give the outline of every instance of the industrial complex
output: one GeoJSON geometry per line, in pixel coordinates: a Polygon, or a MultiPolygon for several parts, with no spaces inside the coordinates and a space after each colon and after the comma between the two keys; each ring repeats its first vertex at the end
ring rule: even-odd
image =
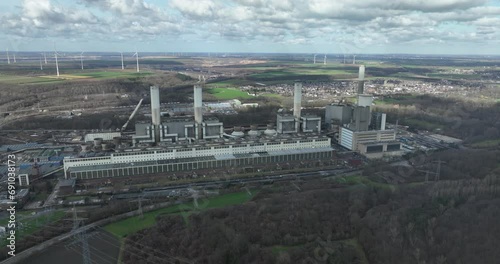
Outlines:
{"type": "MultiPolygon", "coordinates": [[[[231,167],[259,167],[260,165],[286,163],[294,161],[300,161],[330,159],[333,151],[331,138],[321,133],[321,117],[307,115],[301,117],[301,95],[302,85],[299,81],[295,85],[294,106],[293,115],[286,116],[282,114],[277,115],[277,131],[271,123],[263,131],[254,126],[247,131],[242,131],[241,127],[235,127],[230,134],[224,133],[223,124],[214,118],[204,118],[202,103],[202,85],[194,85],[194,113],[193,117],[176,118],[162,117],[160,109],[159,88],[154,86],[150,87],[151,97],[151,122],[138,122],[135,126],[135,134],[131,139],[131,144],[122,144],[122,138],[114,133],[107,135],[93,135],[93,145],[87,144],[82,144],[82,152],[95,151],[106,151],[106,155],[95,157],[72,157],[64,159],[64,173],[66,178],[89,179],[107,177],[127,176],[173,172],[217,169],[231,167]],[[110,151],[109,145],[113,145],[113,151],[110,151]]],[[[86,141],[91,138],[87,134],[86,141]]]]}
{"type": "Polygon", "coordinates": [[[194,104],[192,117],[175,118],[162,116],[160,108],[160,89],[155,86],[150,87],[151,103],[151,122],[137,122],[130,144],[123,144],[119,133],[86,135],[85,141],[92,141],[93,145],[86,143],[82,145],[82,152],[95,151],[105,152],[105,155],[90,157],[69,157],[64,159],[64,174],[66,178],[85,179],[180,172],[184,171],[211,170],[232,167],[242,167],[249,166],[256,167],[285,162],[332,159],[332,138],[325,135],[332,132],[340,145],[348,150],[379,158],[385,153],[398,154],[401,149],[401,143],[397,141],[395,130],[385,130],[385,114],[379,114],[377,130],[369,130],[372,122],[372,114],[371,110],[372,96],[364,93],[364,66],[360,66],[358,85],[357,105],[345,105],[337,104],[326,106],[325,111],[327,130],[321,132],[322,122],[321,117],[313,115],[302,115],[302,82],[296,81],[294,85],[294,94],[293,113],[279,112],[276,117],[276,130],[273,124],[269,124],[265,130],[258,130],[256,125],[245,131],[240,127],[234,127],[232,133],[225,133],[223,123],[213,117],[207,118],[203,115],[202,84],[195,85],[193,91],[194,104]]]}
{"type": "MultiPolygon", "coordinates": [[[[199,83],[193,86],[193,108],[185,107],[183,116],[177,116],[161,111],[160,88],[156,86],[150,86],[151,113],[147,112],[143,116],[151,116],[149,120],[132,121],[142,104],[142,98],[120,131],[91,131],[82,135],[74,132],[68,133],[68,144],[62,145],[41,144],[2,146],[8,151],[15,151],[23,159],[19,171],[23,178],[18,180],[24,184],[62,170],[65,178],[82,180],[115,177],[159,175],[168,179],[176,179],[182,177],[214,176],[238,167],[238,171],[232,170],[233,175],[243,171],[272,171],[290,164],[313,167],[337,162],[335,153],[359,152],[369,158],[379,158],[384,156],[399,155],[408,150],[396,136],[396,129],[387,129],[386,113],[371,112],[373,96],[364,92],[364,76],[365,66],[360,66],[356,89],[356,103],[339,102],[325,106],[324,118],[310,113],[302,113],[302,82],[296,80],[293,86],[293,110],[281,109],[276,113],[276,123],[228,128],[214,116],[210,115],[202,98],[204,83],[199,83]],[[128,124],[136,128],[134,132],[125,132],[128,124]]],[[[0,168],[0,172],[6,168],[0,168]]]]}

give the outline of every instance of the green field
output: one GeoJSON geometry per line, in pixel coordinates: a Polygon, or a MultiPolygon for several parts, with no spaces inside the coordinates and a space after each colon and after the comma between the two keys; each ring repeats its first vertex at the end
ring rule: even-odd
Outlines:
{"type": "Polygon", "coordinates": [[[61,73],[60,77],[53,75],[32,76],[16,75],[8,75],[0,74],[0,83],[15,84],[43,84],[60,82],[68,80],[91,79],[100,79],[123,78],[130,78],[143,77],[154,73],[149,72],[145,72],[137,73],[134,71],[95,71],[97,72],[80,73],[76,73],[72,72],[68,73],[61,73]]]}
{"type": "MultiPolygon", "coordinates": [[[[61,210],[56,211],[44,214],[31,215],[31,212],[25,211],[17,212],[16,216],[17,224],[16,238],[19,239],[32,234],[39,230],[43,229],[45,225],[55,222],[61,219],[66,215],[65,211],[61,210]]],[[[8,222],[8,219],[2,219],[0,222],[0,226],[6,226],[8,222]]],[[[7,240],[3,240],[0,243],[2,246],[6,245],[7,240]]]]}
{"type": "Polygon", "coordinates": [[[67,201],[78,201],[83,200],[88,197],[91,198],[88,196],[83,196],[80,195],[76,196],[70,196],[63,198],[67,201]]]}
{"type": "Polygon", "coordinates": [[[249,95],[245,92],[238,90],[240,89],[234,88],[211,88],[205,91],[208,91],[206,92],[214,96],[218,99],[225,100],[236,99],[240,98],[241,99],[246,99],[253,98],[253,96],[249,95]]]}
{"type": "Polygon", "coordinates": [[[47,83],[51,83],[63,81],[64,80],[56,79],[52,79],[40,77],[36,77],[12,75],[0,75],[0,83],[15,84],[26,84],[47,83]]]}
{"type": "Polygon", "coordinates": [[[303,76],[336,76],[344,78],[353,78],[358,77],[354,70],[350,71],[349,69],[335,68],[330,68],[326,67],[322,68],[310,67],[302,67],[300,68],[274,69],[268,70],[262,72],[256,73],[249,75],[249,78],[258,80],[259,79],[265,79],[281,77],[297,78],[303,76]]]}
{"type": "Polygon", "coordinates": [[[156,222],[156,218],[161,215],[178,214],[188,215],[195,211],[201,211],[212,208],[218,208],[232,205],[241,204],[251,199],[256,194],[253,191],[251,195],[246,192],[238,192],[212,197],[198,202],[198,207],[196,207],[191,203],[178,205],[164,208],[144,213],[144,218],[141,219],[137,216],[132,217],[106,225],[104,229],[121,239],[140,230],[154,226],[156,222]]]}
{"type": "Polygon", "coordinates": [[[147,76],[153,74],[150,72],[139,72],[141,73],[126,71],[121,72],[119,71],[101,71],[99,72],[79,73],[72,74],[70,75],[79,76],[83,76],[97,79],[116,78],[130,78],[147,76]]]}

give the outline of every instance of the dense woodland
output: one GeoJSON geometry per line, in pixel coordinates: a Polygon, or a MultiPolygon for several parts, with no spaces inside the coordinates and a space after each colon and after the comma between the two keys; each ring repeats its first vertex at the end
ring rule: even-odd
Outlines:
{"type": "Polygon", "coordinates": [[[392,96],[393,104],[399,104],[398,108],[393,105],[377,105],[377,109],[387,113],[388,122],[394,123],[399,119],[399,124],[408,125],[413,129],[424,130],[440,130],[441,133],[463,139],[470,143],[492,139],[497,139],[500,135],[500,102],[496,103],[478,100],[471,100],[452,98],[437,97],[429,95],[420,95],[415,97],[411,96],[392,96]]]}
{"type": "Polygon", "coordinates": [[[163,263],[167,260],[187,260],[197,263],[454,263],[497,263],[500,256],[497,246],[500,242],[500,226],[497,221],[500,214],[500,151],[450,150],[427,155],[410,157],[415,166],[396,167],[383,164],[370,165],[363,173],[366,180],[359,182],[343,181],[332,179],[277,184],[261,189],[255,197],[246,204],[185,215],[159,217],[156,226],[127,238],[123,257],[124,263],[140,263],[147,259],[148,263],[163,263]],[[423,182],[423,175],[417,168],[434,160],[443,160],[440,180],[436,182],[433,177],[428,183],[423,182]],[[390,177],[384,177],[380,174],[396,175],[401,178],[399,183],[389,184],[390,177]]]}

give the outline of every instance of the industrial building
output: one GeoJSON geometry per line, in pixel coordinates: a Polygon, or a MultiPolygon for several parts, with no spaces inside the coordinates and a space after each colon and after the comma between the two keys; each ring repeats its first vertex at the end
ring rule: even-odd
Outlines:
{"type": "Polygon", "coordinates": [[[313,115],[308,115],[302,116],[301,112],[302,106],[301,107],[302,95],[302,83],[297,80],[294,84],[294,97],[293,114],[281,113],[277,114],[276,127],[277,133],[282,134],[307,133],[319,133],[321,130],[321,118],[317,116],[313,115]]]}
{"type": "Polygon", "coordinates": [[[380,157],[386,154],[399,154],[401,151],[401,143],[396,140],[396,131],[392,130],[386,130],[386,113],[371,113],[371,107],[373,100],[373,96],[364,93],[364,78],[365,68],[362,64],[359,69],[359,77],[357,89],[357,105],[338,104],[334,104],[326,106],[325,111],[325,123],[328,129],[334,132],[337,137],[339,144],[349,150],[356,151],[370,157],[380,157]]]}
{"type": "Polygon", "coordinates": [[[27,174],[19,174],[18,176],[19,186],[29,186],[29,175],[27,174]]]}
{"type": "Polygon", "coordinates": [[[65,171],[68,178],[88,179],[106,177],[141,175],[152,173],[187,171],[198,169],[211,169],[227,167],[249,166],[264,163],[273,163],[303,160],[332,158],[332,151],[330,138],[325,137],[313,139],[296,139],[249,143],[250,142],[232,142],[227,145],[188,147],[173,149],[114,153],[106,157],[71,159],[65,160],[65,171]]]}
{"type": "Polygon", "coordinates": [[[92,142],[96,139],[97,139],[106,140],[104,141],[112,140],[116,137],[121,137],[121,133],[119,132],[104,132],[102,133],[90,133],[85,135],[84,141],[87,142],[92,142]]]}
{"type": "Polygon", "coordinates": [[[344,147],[350,150],[358,151],[363,154],[380,150],[380,152],[387,151],[396,150],[394,145],[398,145],[397,150],[401,149],[400,148],[400,143],[396,139],[396,135],[394,130],[380,130],[358,131],[354,131],[350,129],[345,127],[340,127],[340,138],[339,143],[344,147]],[[392,145],[388,148],[387,144],[392,145]]]}
{"type": "MultiPolygon", "coordinates": [[[[224,133],[223,123],[212,117],[207,117],[203,114],[202,85],[194,85],[193,93],[194,103],[192,110],[193,116],[169,118],[162,117],[159,88],[154,86],[150,87],[151,101],[151,121],[135,123],[135,133],[132,137],[132,146],[114,142],[114,152],[107,152],[100,156],[69,158],[64,158],[64,172],[66,178],[87,179],[164,173],[232,167],[256,166],[285,162],[331,159],[332,155],[331,138],[321,134],[321,118],[313,115],[302,115],[302,82],[296,81],[294,85],[294,93],[293,114],[281,110],[276,117],[276,130],[270,123],[264,131],[259,131],[255,125],[246,134],[241,127],[234,127],[232,133],[224,133]]],[[[401,148],[401,144],[396,141],[394,130],[385,130],[386,115],[382,113],[372,114],[371,107],[373,100],[371,95],[364,94],[364,66],[360,67],[357,101],[357,105],[339,104],[326,106],[325,115],[327,128],[335,131],[340,145],[348,149],[370,156],[379,156],[388,153],[397,153],[401,148]]],[[[95,139],[96,135],[92,137],[94,141],[94,150],[102,149],[104,135],[95,139]]],[[[116,135],[109,135],[114,141],[121,138],[116,135]]]]}
{"type": "Polygon", "coordinates": [[[152,122],[136,123],[136,133],[132,138],[132,142],[134,146],[143,143],[176,142],[186,140],[190,141],[200,139],[212,139],[221,138],[223,133],[223,124],[213,117],[203,121],[202,92],[202,85],[194,85],[194,118],[174,118],[162,119],[160,108],[159,88],[155,86],[150,87],[151,101],[152,122]]]}
{"type": "MultiPolygon", "coordinates": [[[[193,117],[171,118],[162,118],[159,99],[159,89],[154,86],[150,88],[151,98],[151,122],[139,122],[135,124],[136,131],[132,138],[132,147],[127,148],[117,144],[113,152],[102,156],[92,157],[64,158],[64,170],[66,178],[85,179],[151,174],[194,170],[201,169],[213,169],[229,167],[254,166],[261,164],[273,164],[285,162],[328,159],[332,157],[331,138],[320,135],[321,123],[321,118],[313,115],[301,115],[301,102],[302,86],[301,82],[296,82],[294,89],[294,106],[293,115],[277,114],[277,131],[270,123],[264,131],[257,130],[257,126],[252,126],[250,131],[246,133],[242,131],[241,127],[235,127],[230,135],[223,132],[223,124],[215,118],[208,118],[203,116],[202,85],[194,85],[194,98],[193,117]]],[[[102,138],[94,138],[95,145],[102,145],[102,138]]]]}

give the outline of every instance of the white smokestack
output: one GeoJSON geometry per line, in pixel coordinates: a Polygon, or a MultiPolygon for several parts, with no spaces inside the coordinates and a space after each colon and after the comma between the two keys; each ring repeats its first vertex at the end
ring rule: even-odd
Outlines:
{"type": "Polygon", "coordinates": [[[195,122],[199,124],[201,124],[203,121],[202,108],[202,86],[200,85],[194,85],[194,108],[195,122]]]}
{"type": "Polygon", "coordinates": [[[300,127],[301,109],[302,89],[302,83],[297,81],[296,81],[294,85],[294,109],[293,113],[295,120],[296,131],[298,132],[299,131],[298,128],[300,127]]]}
{"type": "Polygon", "coordinates": [[[359,68],[359,72],[358,79],[360,80],[364,80],[365,74],[365,66],[363,65],[362,64],[359,68]]]}
{"type": "Polygon", "coordinates": [[[358,106],[362,106],[364,107],[368,106],[370,107],[372,105],[373,101],[373,96],[371,95],[363,94],[359,94],[358,97],[358,106]]]}
{"type": "Polygon", "coordinates": [[[364,84],[365,70],[365,66],[363,65],[362,64],[359,68],[359,72],[358,77],[359,81],[358,82],[358,94],[363,94],[364,92],[364,84]]]}
{"type": "Polygon", "coordinates": [[[200,85],[194,85],[194,110],[195,122],[198,128],[196,132],[197,133],[196,137],[201,139],[202,137],[201,133],[202,131],[203,114],[202,111],[202,86],[200,85]]]}
{"type": "Polygon", "coordinates": [[[382,113],[381,122],[381,130],[385,130],[386,124],[386,113],[382,113]]]}
{"type": "Polygon", "coordinates": [[[151,106],[152,124],[154,127],[154,131],[155,142],[159,142],[159,136],[160,138],[159,131],[159,127],[161,124],[160,102],[159,88],[156,86],[151,86],[150,88],[151,102],[151,106]]]}

